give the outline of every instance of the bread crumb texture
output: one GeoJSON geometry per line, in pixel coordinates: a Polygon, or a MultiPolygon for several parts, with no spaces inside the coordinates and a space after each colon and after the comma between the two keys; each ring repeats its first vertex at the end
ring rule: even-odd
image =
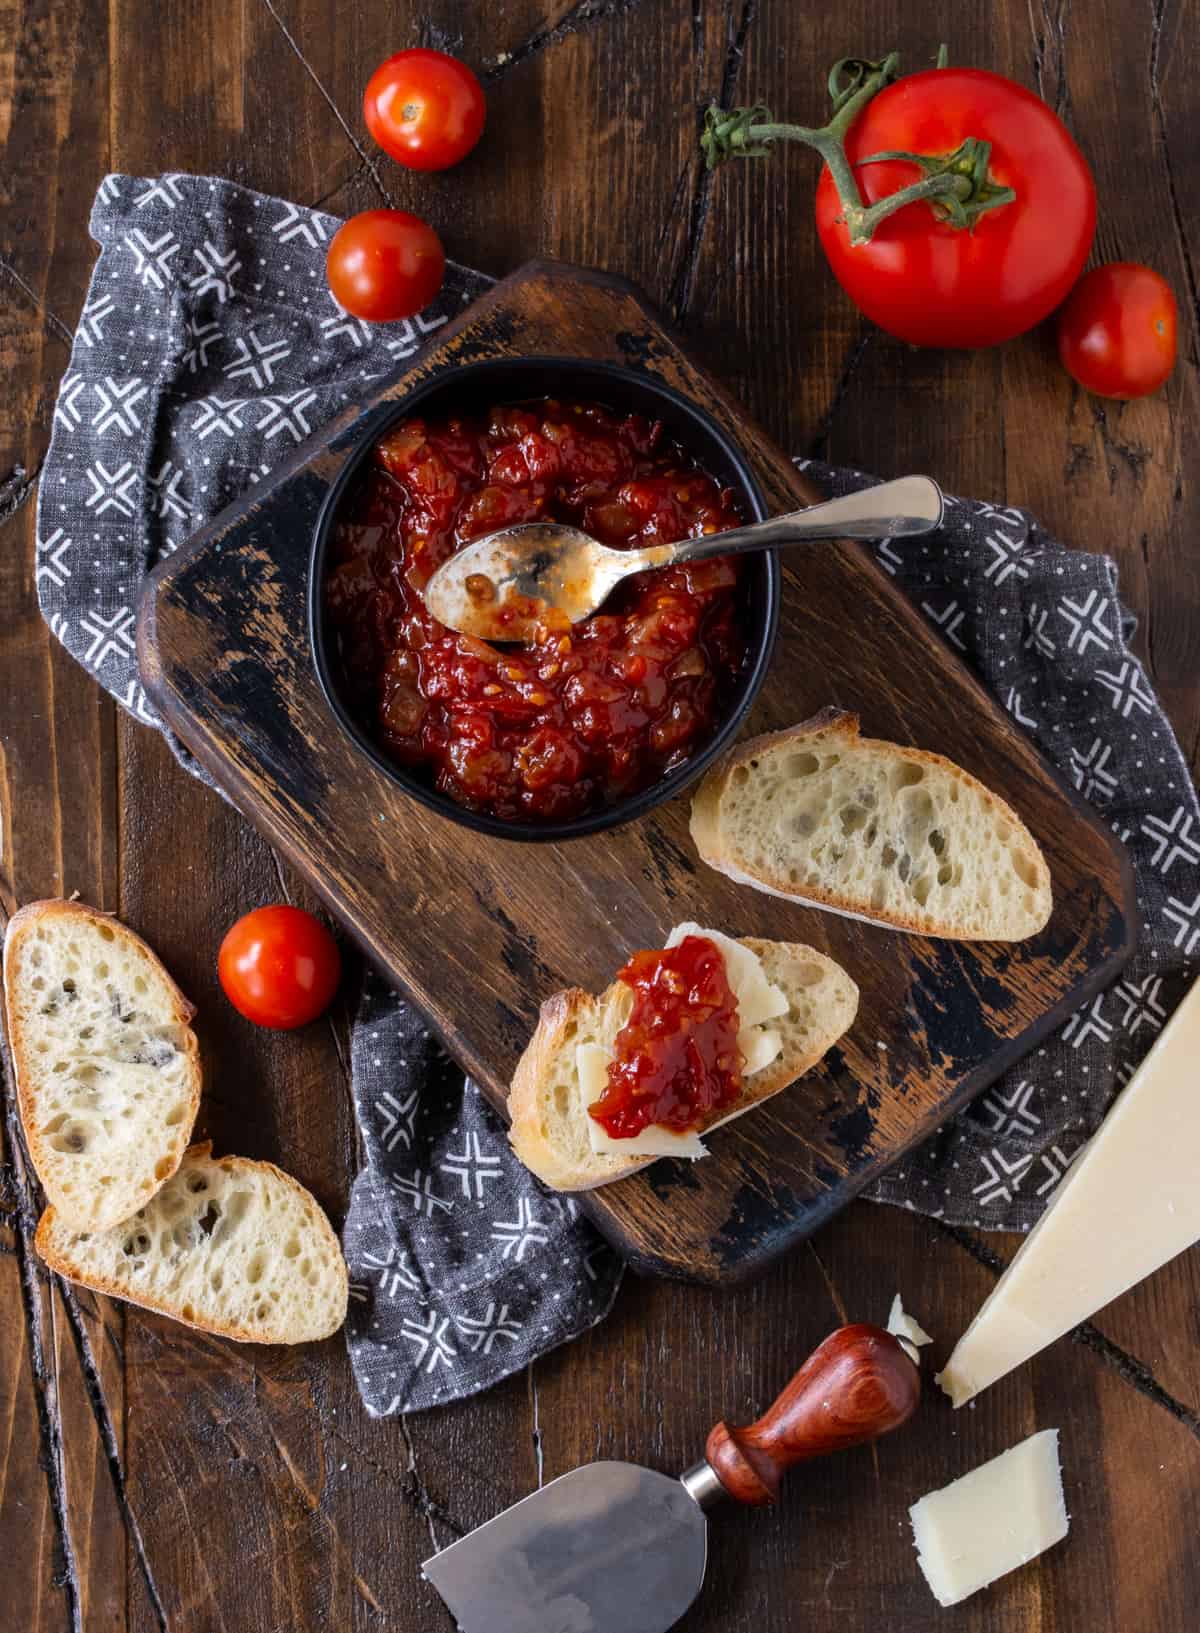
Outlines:
{"type": "Polygon", "coordinates": [[[27,910],[13,920],[5,952],[6,999],[23,1126],[36,1170],[52,1203],[77,1226],[105,1227],[128,1216],[175,1171],[189,1140],[199,1098],[198,1048],[188,1022],[192,1011],[149,948],[117,922],[71,903],[46,903],[27,910]]]}
{"type": "Polygon", "coordinates": [[[100,1232],[74,1232],[48,1210],[39,1227],[36,1246],[52,1268],[96,1290],[130,1300],[200,1328],[235,1339],[273,1343],[296,1343],[325,1338],[341,1327],[347,1309],[347,1271],[336,1236],[318,1203],[295,1181],[272,1165],[234,1157],[213,1160],[206,1145],[188,1151],[178,1171],[148,1204],[122,1224],[100,1232]]]}
{"type": "Polygon", "coordinates": [[[702,797],[708,816],[692,827],[705,859],[747,882],[901,928],[962,939],[1021,940],[1044,927],[1051,909],[1050,875],[1037,844],[1014,812],[968,773],[939,756],[859,737],[853,716],[839,716],[834,726],[807,733],[803,728],[744,746],[702,797]]]}
{"type": "Polygon", "coordinates": [[[616,982],[600,1000],[575,990],[566,996],[565,1012],[555,1013],[554,1001],[543,1010],[544,1021],[549,1011],[549,1025],[543,1029],[541,1057],[534,1075],[529,1133],[534,1136],[526,1149],[524,1125],[515,1121],[509,1136],[518,1156],[550,1185],[560,1189],[589,1188],[615,1180],[645,1165],[646,1159],[623,1159],[615,1155],[592,1152],[581,1098],[576,1053],[579,1044],[599,1045],[611,1056],[617,1035],[628,1018],[631,1002],[630,988],[616,982]]]}

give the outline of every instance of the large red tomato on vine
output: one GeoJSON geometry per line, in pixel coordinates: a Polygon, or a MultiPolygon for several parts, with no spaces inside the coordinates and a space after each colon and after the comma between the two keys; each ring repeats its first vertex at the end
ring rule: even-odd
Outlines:
{"type": "Polygon", "coordinates": [[[816,214],[819,236],[836,278],[857,306],[889,333],[921,346],[984,347],[1021,334],[1047,317],[1064,299],[1081,273],[1092,243],[1096,221],[1095,191],[1090,171],[1073,139],[1052,110],[1022,86],[990,72],[950,67],[912,74],[879,92],[852,126],[844,144],[866,207],[922,178],[926,168],[906,159],[862,164],[870,155],[893,150],[936,156],[953,154],[970,138],[990,143],[987,185],[1013,191],[1012,199],[981,211],[968,225],[958,226],[937,203],[912,202],[880,222],[867,243],[852,244],[830,168],[824,168],[817,187],[816,214]]]}
{"type": "Polygon", "coordinates": [[[993,72],[942,66],[898,79],[899,59],[895,53],[877,62],[843,58],[829,77],[834,114],[818,129],[776,121],[764,106],[708,111],[702,142],[710,167],[735,157],[760,157],[780,141],[799,141],[815,149],[826,163],[818,182],[815,210],[819,237],[834,274],[852,300],[868,317],[899,338],[924,346],[980,347],[1006,340],[1041,322],[1062,302],[1081,272],[1094,236],[1097,203],[1090,170],[1071,136],[1054,112],[1025,88],[993,72]]]}

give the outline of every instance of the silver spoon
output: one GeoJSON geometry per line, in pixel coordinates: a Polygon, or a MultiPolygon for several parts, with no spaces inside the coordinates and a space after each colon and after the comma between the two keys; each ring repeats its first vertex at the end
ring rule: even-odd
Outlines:
{"type": "Polygon", "coordinates": [[[915,536],[936,529],[943,517],[943,496],[937,484],[926,476],[909,476],[785,515],[716,534],[635,550],[609,548],[580,530],[555,522],[522,522],[483,536],[446,561],[431,577],[424,591],[427,610],[446,627],[489,641],[527,643],[534,639],[539,623],[577,623],[598,609],[619,582],[630,575],[676,563],[831,538],[877,539],[915,536]]]}

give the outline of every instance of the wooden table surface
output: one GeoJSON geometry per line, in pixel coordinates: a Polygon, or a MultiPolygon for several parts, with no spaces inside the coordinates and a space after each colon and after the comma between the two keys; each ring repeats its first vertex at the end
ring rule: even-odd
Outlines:
{"type": "MultiPolygon", "coordinates": [[[[925,468],[952,490],[1028,504],[1061,538],[1115,555],[1143,657],[1194,767],[1200,746],[1197,274],[1200,269],[1200,28],[1183,0],[983,0],[951,8],[849,0],[834,9],[770,0],[438,0],[410,8],[371,0],[11,0],[0,8],[0,888],[5,914],[32,897],[79,892],[145,933],[198,1004],[207,1078],[202,1124],[222,1148],[281,1160],[340,1218],[358,1157],[346,1072],[345,1016],[282,1039],[243,1025],[218,995],[213,959],[222,929],[251,904],[301,894],[285,868],[230,809],[177,769],[157,735],[129,722],[51,639],[35,606],[33,493],[94,252],[85,222],[105,172],[208,171],[343,214],[389,201],[428,214],[454,257],[500,274],[539,252],[603,266],[638,279],[783,445],[890,475],[925,468]],[[1161,396],[1121,408],[1075,392],[1042,333],[976,356],[911,352],[861,321],[833,285],[811,230],[814,160],[798,151],[707,179],[695,156],[696,111],[711,99],[763,99],[797,119],[819,113],[826,69],[841,54],[901,48],[911,66],[930,58],[945,30],[953,59],[1007,71],[1065,115],[1095,169],[1102,203],[1097,258],[1146,259],[1168,276],[1181,302],[1181,364],[1161,396]],[[423,42],[458,51],[487,77],[490,130],[463,169],[421,180],[402,174],[370,145],[358,111],[364,79],[386,53],[423,42]]],[[[938,1335],[940,1360],[1016,1244],[859,1203],[756,1285],[728,1294],[629,1280],[609,1321],[481,1398],[404,1420],[371,1421],[358,1403],[341,1340],[297,1351],[234,1346],[70,1288],[43,1273],[31,1251],[38,1198],[10,1138],[0,1179],[0,1624],[16,1633],[376,1629],[448,1633],[451,1619],[416,1574],[419,1560],[544,1481],[594,1456],[633,1458],[673,1472],[695,1457],[710,1421],[761,1406],[808,1348],[842,1319],[882,1319],[897,1287],[938,1335]]],[[[738,1633],[972,1630],[1019,1633],[1185,1633],[1200,1611],[1200,1253],[1193,1250],[958,1415],[931,1387],[916,1422],[891,1441],[800,1472],[777,1512],[723,1515],[714,1532],[708,1588],[684,1627],[738,1633]],[[905,1511],[914,1498],[1044,1426],[1061,1427],[1072,1535],[1046,1559],[956,1610],[938,1613],[914,1564],[905,1511]]]]}

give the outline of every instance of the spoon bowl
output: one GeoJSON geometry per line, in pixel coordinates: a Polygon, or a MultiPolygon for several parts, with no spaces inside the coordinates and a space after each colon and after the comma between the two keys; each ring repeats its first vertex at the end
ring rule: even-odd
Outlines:
{"type": "Polygon", "coordinates": [[[428,611],[446,626],[487,641],[532,642],[539,626],[558,627],[578,623],[595,611],[617,584],[632,573],[676,559],[676,546],[665,545],[637,551],[608,548],[581,530],[555,522],[531,522],[510,526],[481,538],[447,560],[430,578],[424,594],[428,611]]]}

